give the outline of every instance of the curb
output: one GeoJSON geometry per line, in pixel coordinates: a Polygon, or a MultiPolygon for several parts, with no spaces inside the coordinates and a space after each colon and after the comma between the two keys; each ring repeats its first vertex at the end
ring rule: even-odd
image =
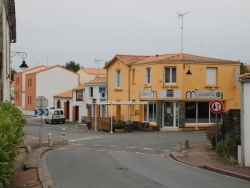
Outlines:
{"type": "Polygon", "coordinates": [[[172,153],[170,153],[169,156],[173,159],[179,162],[192,166],[207,170],[222,174],[238,178],[245,180],[250,181],[250,176],[248,176],[241,174],[235,173],[230,171],[224,170],[209,166],[200,166],[189,163],[179,159],[172,153]]]}

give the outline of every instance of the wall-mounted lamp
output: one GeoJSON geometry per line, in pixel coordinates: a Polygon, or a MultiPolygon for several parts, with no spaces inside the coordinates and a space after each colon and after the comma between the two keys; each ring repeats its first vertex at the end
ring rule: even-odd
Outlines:
{"type": "Polygon", "coordinates": [[[183,65],[183,69],[185,69],[187,65],[188,69],[189,70],[185,73],[188,75],[192,75],[191,71],[190,70],[191,65],[188,63],[184,63],[183,65]]]}
{"type": "Polygon", "coordinates": [[[216,88],[212,87],[211,90],[214,90],[216,88]]]}
{"type": "Polygon", "coordinates": [[[27,69],[28,67],[28,66],[25,62],[26,57],[27,59],[27,54],[24,52],[11,52],[11,53],[15,54],[11,56],[11,58],[15,56],[15,55],[19,55],[22,54],[21,57],[23,59],[22,63],[19,67],[23,70],[27,69]]]}
{"type": "Polygon", "coordinates": [[[168,90],[171,90],[171,87],[168,87],[168,90]]]}
{"type": "Polygon", "coordinates": [[[197,86],[196,85],[195,90],[199,90],[199,87],[197,86]]]}

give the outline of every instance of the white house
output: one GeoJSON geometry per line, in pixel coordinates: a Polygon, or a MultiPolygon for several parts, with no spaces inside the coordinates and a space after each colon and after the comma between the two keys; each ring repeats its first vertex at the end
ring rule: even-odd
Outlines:
{"type": "Polygon", "coordinates": [[[85,114],[89,117],[94,117],[95,113],[95,110],[96,110],[97,114],[98,114],[97,116],[107,117],[107,111],[106,106],[101,106],[96,109],[94,109],[92,104],[96,101],[106,101],[107,99],[107,78],[105,77],[98,77],[94,79],[85,84],[85,101],[86,105],[88,108],[87,114],[85,114]]]}
{"type": "Polygon", "coordinates": [[[86,115],[86,106],[84,102],[84,87],[85,86],[81,85],[77,87],[62,93],[58,94],[54,96],[54,101],[55,107],[64,109],[65,115],[66,120],[74,122],[81,122],[81,118],[85,113],[86,115]]]}
{"type": "MultiPolygon", "coordinates": [[[[34,103],[37,97],[40,96],[44,96],[48,101],[48,107],[55,107],[53,96],[59,93],[69,90],[78,86],[79,82],[79,76],[78,74],[63,67],[58,65],[54,66],[52,66],[44,68],[44,69],[25,74],[25,80],[23,83],[24,87],[21,87],[25,89],[23,90],[22,91],[22,96],[23,100],[21,100],[21,106],[24,106],[25,113],[28,115],[34,115],[35,106],[34,103]]],[[[16,85],[18,81],[19,80],[15,80],[16,85]]],[[[18,96],[17,99],[19,99],[18,96]]],[[[16,99],[15,102],[16,104],[16,99]]]]}
{"type": "Polygon", "coordinates": [[[249,127],[250,118],[249,113],[250,115],[250,100],[249,96],[250,92],[250,73],[246,73],[240,77],[241,87],[241,163],[246,166],[250,166],[250,125],[249,127]]]}

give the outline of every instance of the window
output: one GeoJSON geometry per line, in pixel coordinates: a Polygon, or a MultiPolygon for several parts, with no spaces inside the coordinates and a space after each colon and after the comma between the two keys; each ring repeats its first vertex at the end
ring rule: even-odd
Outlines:
{"type": "Polygon", "coordinates": [[[132,83],[135,83],[135,69],[132,69],[132,83]]]}
{"type": "Polygon", "coordinates": [[[209,86],[216,86],[217,84],[216,85],[217,75],[217,68],[212,67],[208,67],[207,69],[206,67],[206,85],[209,86]]]}
{"type": "Polygon", "coordinates": [[[90,88],[89,92],[90,90],[89,96],[92,97],[93,97],[93,87],[90,87],[90,88]]]}
{"type": "MultiPolygon", "coordinates": [[[[216,119],[215,114],[211,113],[209,107],[209,102],[186,102],[185,105],[185,122],[188,123],[215,123],[216,119]]],[[[221,117],[221,113],[217,115],[219,120],[221,117]]]]}
{"type": "Polygon", "coordinates": [[[116,70],[115,72],[115,76],[114,83],[115,81],[114,85],[115,83],[115,88],[121,88],[121,71],[120,70],[116,70]]]}
{"type": "Polygon", "coordinates": [[[105,93],[101,93],[101,98],[105,98],[106,94],[105,96],[105,93]]]}
{"type": "Polygon", "coordinates": [[[144,105],[144,121],[155,122],[157,121],[156,116],[156,102],[149,102],[148,109],[148,111],[147,110],[147,105],[144,105]],[[147,121],[147,116],[148,115],[148,119],[147,121]],[[147,113],[149,114],[146,113],[149,112],[147,113]]]}
{"type": "Polygon", "coordinates": [[[151,82],[151,68],[146,68],[145,71],[145,84],[150,84],[151,82]]]}
{"type": "Polygon", "coordinates": [[[174,83],[175,85],[177,78],[176,71],[176,67],[165,67],[164,70],[164,83],[167,84],[172,84],[174,83]]]}

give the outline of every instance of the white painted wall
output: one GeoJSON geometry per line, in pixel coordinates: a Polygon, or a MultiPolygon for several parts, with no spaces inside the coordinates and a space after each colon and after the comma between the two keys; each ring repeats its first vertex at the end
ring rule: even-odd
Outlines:
{"type": "Polygon", "coordinates": [[[241,108],[243,116],[242,118],[243,122],[242,121],[243,128],[244,132],[243,130],[244,148],[244,152],[245,166],[250,166],[250,122],[250,115],[249,117],[250,111],[250,96],[249,98],[250,90],[250,82],[244,82],[243,84],[242,82],[244,90],[242,90],[243,98],[242,104],[243,102],[243,107],[241,108]]]}
{"type": "Polygon", "coordinates": [[[44,71],[37,73],[36,82],[36,97],[39,96],[45,96],[48,100],[48,107],[54,107],[54,101],[53,96],[58,94],[69,90],[74,88],[78,86],[78,77],[79,75],[64,69],[65,68],[58,67],[54,67],[54,68],[44,71]]]}
{"type": "MultiPolygon", "coordinates": [[[[101,98],[101,94],[99,92],[99,86],[102,86],[107,84],[105,83],[101,83],[97,84],[85,84],[85,104],[92,104],[92,99],[94,98],[97,100],[95,101],[100,101],[101,98]],[[93,97],[90,97],[90,87],[93,87],[93,97]]],[[[106,96],[106,100],[107,98],[107,93],[105,94],[106,96]]]]}
{"type": "MultiPolygon", "coordinates": [[[[73,91],[73,96],[72,101],[71,105],[72,103],[71,110],[73,106],[79,106],[79,122],[81,122],[81,117],[83,116],[87,116],[87,110],[84,95],[85,97],[84,89],[83,92],[83,101],[76,101],[76,91],[73,91]]],[[[71,120],[69,121],[72,121],[72,114],[70,118],[71,120]]]]}
{"type": "Polygon", "coordinates": [[[9,24],[7,20],[6,13],[6,8],[2,2],[3,1],[0,1],[1,9],[0,11],[2,20],[2,26],[1,24],[2,30],[2,45],[3,43],[2,50],[2,72],[1,77],[3,93],[3,101],[10,101],[10,79],[6,77],[10,76],[10,47],[9,24]]]}
{"type": "Polygon", "coordinates": [[[83,84],[89,82],[91,80],[95,79],[96,77],[96,75],[87,74],[87,73],[80,69],[77,73],[79,74],[80,78],[80,83],[83,84]]]}

